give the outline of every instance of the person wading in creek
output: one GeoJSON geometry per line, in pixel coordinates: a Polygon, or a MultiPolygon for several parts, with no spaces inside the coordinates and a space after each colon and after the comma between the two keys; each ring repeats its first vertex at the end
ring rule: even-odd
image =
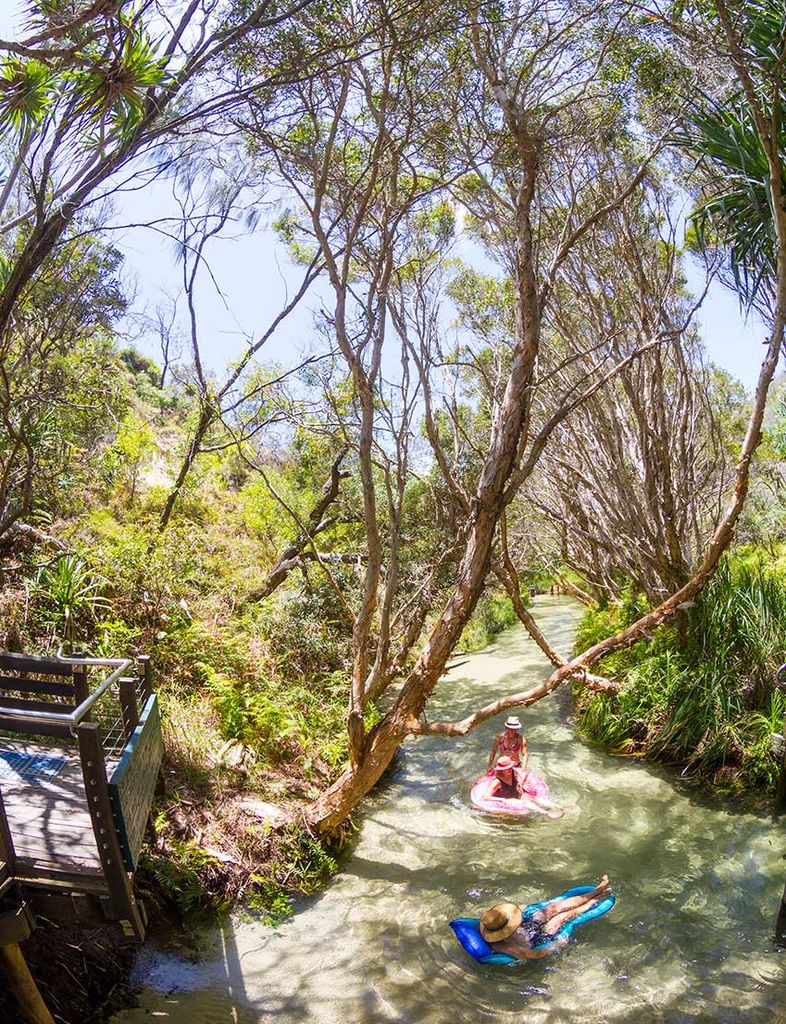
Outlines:
{"type": "Polygon", "coordinates": [[[505,730],[501,733],[496,735],[489,760],[488,767],[489,771],[493,768],[498,758],[506,757],[512,760],[525,771],[527,770],[528,756],[527,744],[521,733],[522,728],[520,720],[515,716],[509,716],[505,723],[505,730]]]}

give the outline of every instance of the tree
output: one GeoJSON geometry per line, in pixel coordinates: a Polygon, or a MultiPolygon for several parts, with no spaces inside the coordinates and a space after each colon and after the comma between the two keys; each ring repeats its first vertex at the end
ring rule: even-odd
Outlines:
{"type": "MultiPolygon", "coordinates": [[[[547,679],[528,691],[503,696],[458,722],[428,722],[424,716],[428,698],[482,590],[492,560],[495,537],[505,509],[538,460],[538,439],[531,439],[531,388],[542,344],[544,311],[558,300],[555,287],[561,268],[578,243],[595,232],[600,239],[604,221],[634,193],[646,173],[647,159],[638,164],[629,160],[612,200],[601,201],[591,186],[592,176],[581,171],[593,162],[582,129],[596,133],[601,126],[591,118],[597,97],[595,71],[609,44],[608,9],[600,4],[566,19],[563,6],[538,4],[537,9],[495,6],[490,18],[472,21],[457,94],[465,119],[451,121],[469,153],[473,176],[464,182],[463,197],[492,246],[499,246],[512,280],[515,299],[514,339],[484,464],[464,513],[463,550],[453,591],[431,630],[413,667],[408,671],[391,710],[365,737],[349,768],[308,811],[312,825],[326,831],[336,828],[385,769],[405,736],[423,734],[460,735],[508,707],[527,705],[547,695],[564,680],[582,672],[606,652],[630,644],[670,616],[697,593],[714,570],[730,542],[747,493],[751,459],[759,441],[764,406],[783,337],[783,289],[778,284],[773,326],[735,476],[734,493],[689,581],[631,626],[556,668],[547,679]],[[594,46],[586,45],[591,25],[594,46]]],[[[777,215],[786,217],[780,197],[780,156],[770,147],[777,215]]],[[[777,273],[786,275],[786,262],[778,250],[777,273]]],[[[770,77],[767,95],[777,95],[770,77]]],[[[766,118],[759,119],[763,140],[766,118]]],[[[460,488],[450,487],[460,503],[460,488]]]]}
{"type": "Polygon", "coordinates": [[[119,278],[120,254],[87,234],[73,244],[69,257],[52,260],[15,311],[14,323],[0,368],[0,542],[32,524],[44,524],[74,506],[76,490],[89,484],[94,460],[113,433],[117,417],[122,415],[126,401],[122,378],[113,352],[112,327],[126,306],[119,278]]]}
{"type": "MultiPolygon", "coordinates": [[[[99,210],[118,188],[132,180],[138,185],[168,171],[176,155],[167,149],[173,139],[213,127],[248,95],[272,89],[277,82],[303,76],[302,53],[295,55],[302,62],[287,67],[265,63],[246,83],[241,97],[228,57],[246,39],[275,53],[279,36],[288,37],[292,24],[312,0],[296,0],[287,8],[265,1],[248,10],[218,6],[210,0],[194,0],[186,6],[167,2],[160,13],[135,12],[127,0],[109,6],[90,3],[73,16],[54,5],[30,0],[27,11],[34,33],[18,44],[0,43],[10,54],[0,66],[0,123],[12,134],[0,199],[0,235],[4,240],[0,302],[0,359],[9,347],[16,304],[56,247],[64,243],[79,212],[99,210]]],[[[314,55],[315,64],[327,58],[323,49],[314,55]]]]}
{"type": "MultiPolygon", "coordinates": [[[[605,222],[603,251],[577,252],[566,264],[561,285],[568,295],[554,312],[555,352],[577,352],[578,366],[589,365],[613,352],[617,358],[637,350],[641,354],[565,419],[547,447],[537,473],[527,489],[529,502],[544,516],[555,557],[586,580],[599,598],[617,598],[621,587],[631,582],[655,604],[687,581],[706,538],[718,523],[731,477],[731,453],[722,436],[739,433],[740,396],[735,406],[724,376],[704,364],[701,345],[691,322],[698,304],[687,295],[669,206],[674,200],[662,183],[650,179],[639,194],[605,222]]],[[[566,368],[545,366],[543,377],[564,378],[566,368]]]]}

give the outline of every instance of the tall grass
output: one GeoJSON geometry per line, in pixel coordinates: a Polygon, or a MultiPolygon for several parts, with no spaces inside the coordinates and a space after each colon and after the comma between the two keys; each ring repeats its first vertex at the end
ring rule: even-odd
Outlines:
{"type": "MultiPolygon", "coordinates": [[[[578,695],[578,722],[584,735],[619,753],[642,753],[650,758],[683,765],[690,773],[724,784],[747,787],[772,785],[777,774],[777,765],[769,750],[769,733],[781,730],[786,699],[773,685],[777,666],[786,659],[786,579],[760,564],[744,565],[727,560],[680,623],[657,630],[653,639],[606,659],[601,668],[624,683],[617,695],[578,695]]],[[[626,625],[624,609],[589,612],[582,624],[577,643],[583,645],[626,625]]]]}

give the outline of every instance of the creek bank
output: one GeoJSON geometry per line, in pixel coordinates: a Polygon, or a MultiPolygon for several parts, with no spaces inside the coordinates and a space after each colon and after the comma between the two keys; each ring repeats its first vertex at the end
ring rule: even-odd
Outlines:
{"type": "MultiPolygon", "coordinates": [[[[770,747],[770,735],[783,732],[786,709],[786,691],[776,685],[776,671],[786,656],[786,574],[760,562],[749,563],[730,555],[678,623],[659,626],[652,637],[600,660],[598,671],[619,681],[623,687],[615,695],[575,691],[577,731],[612,754],[638,755],[663,764],[722,792],[772,793],[780,766],[770,747]]],[[[619,605],[586,610],[577,632],[576,649],[585,649],[634,621],[644,610],[635,594],[628,594],[619,605]]]]}

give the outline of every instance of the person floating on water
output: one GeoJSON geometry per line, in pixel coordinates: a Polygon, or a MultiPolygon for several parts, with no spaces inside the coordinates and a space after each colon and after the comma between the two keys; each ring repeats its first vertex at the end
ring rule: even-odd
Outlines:
{"type": "Polygon", "coordinates": [[[521,733],[522,728],[520,720],[515,716],[509,716],[505,723],[505,730],[501,733],[496,735],[489,760],[488,767],[489,771],[493,768],[498,757],[505,757],[511,759],[525,771],[527,770],[528,756],[527,743],[521,733]]]}
{"type": "Polygon", "coordinates": [[[544,813],[551,818],[560,818],[564,813],[564,809],[547,798],[547,790],[544,785],[542,794],[534,785],[528,790],[527,783],[530,776],[509,757],[505,756],[498,761],[494,769],[495,778],[487,790],[487,797],[519,800],[533,812],[544,813]]]}
{"type": "Polygon", "coordinates": [[[608,878],[605,874],[596,888],[583,894],[555,900],[525,916],[521,912],[527,908],[508,902],[503,902],[486,911],[480,919],[479,930],[481,935],[496,953],[503,953],[518,959],[535,959],[544,957],[567,944],[570,936],[558,934],[569,922],[610,897],[612,893],[608,878]]]}

